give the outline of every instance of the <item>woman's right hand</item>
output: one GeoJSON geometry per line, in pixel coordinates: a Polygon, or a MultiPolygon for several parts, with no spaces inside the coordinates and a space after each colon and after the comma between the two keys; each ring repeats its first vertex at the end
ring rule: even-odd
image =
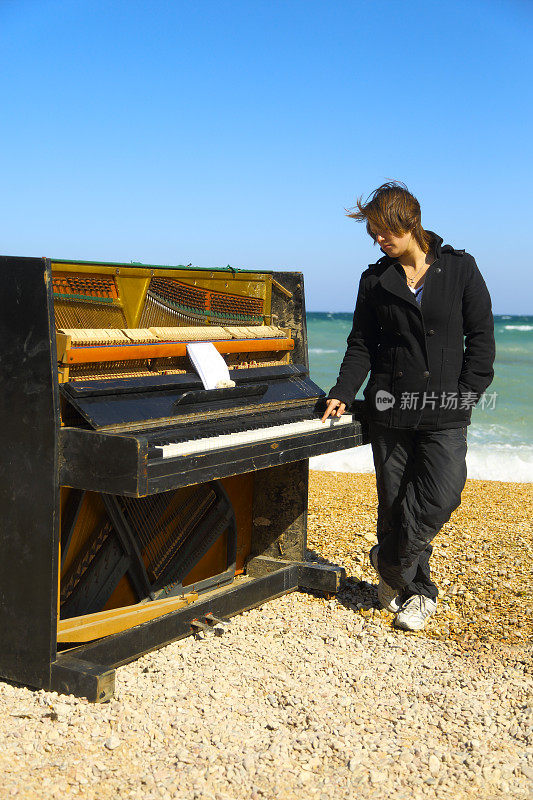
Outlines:
{"type": "Polygon", "coordinates": [[[334,416],[340,417],[344,413],[346,408],[346,404],[342,402],[337,399],[332,398],[328,402],[325,412],[321,420],[323,424],[329,416],[336,417],[334,416]]]}

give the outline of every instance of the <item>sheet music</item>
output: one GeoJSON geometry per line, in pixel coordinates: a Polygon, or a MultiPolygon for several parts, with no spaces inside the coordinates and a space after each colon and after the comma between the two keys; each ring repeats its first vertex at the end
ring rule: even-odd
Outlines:
{"type": "Polygon", "coordinates": [[[196,342],[187,345],[187,353],[197,373],[201,379],[205,389],[210,389],[236,386],[234,382],[230,380],[229,371],[225,361],[212,342],[196,342]]]}

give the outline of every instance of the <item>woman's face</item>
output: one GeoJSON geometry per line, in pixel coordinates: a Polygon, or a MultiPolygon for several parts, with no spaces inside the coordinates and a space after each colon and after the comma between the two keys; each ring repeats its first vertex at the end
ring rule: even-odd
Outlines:
{"type": "Polygon", "coordinates": [[[398,236],[389,231],[383,230],[372,229],[372,233],[377,243],[387,255],[396,258],[400,257],[408,251],[412,243],[412,234],[409,232],[398,236]]]}

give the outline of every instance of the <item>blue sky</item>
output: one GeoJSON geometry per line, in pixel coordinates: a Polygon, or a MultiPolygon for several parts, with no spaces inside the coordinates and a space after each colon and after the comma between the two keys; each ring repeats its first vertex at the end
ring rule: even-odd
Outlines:
{"type": "Polygon", "coordinates": [[[303,270],[308,311],[352,311],[360,272],[381,255],[360,224],[346,218],[343,210],[387,179],[402,179],[420,200],[424,225],[474,255],[490,289],[495,314],[532,314],[531,277],[533,78],[533,4],[529,0],[413,1],[408,0],[221,2],[1,0],[0,5],[2,212],[0,227],[2,253],[85,259],[303,270]]]}

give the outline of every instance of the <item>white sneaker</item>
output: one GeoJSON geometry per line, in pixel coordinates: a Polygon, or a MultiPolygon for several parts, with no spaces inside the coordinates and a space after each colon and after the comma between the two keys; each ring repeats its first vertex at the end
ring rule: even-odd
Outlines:
{"type": "Polygon", "coordinates": [[[375,545],[369,552],[369,556],[370,562],[379,577],[378,589],[377,592],[379,601],[382,607],[393,613],[398,612],[401,606],[399,592],[390,586],[382,579],[378,569],[378,557],[379,545],[375,545]]]}
{"type": "Polygon", "coordinates": [[[395,626],[407,630],[414,631],[418,631],[423,629],[428,618],[435,613],[437,607],[437,603],[426,596],[420,595],[413,595],[403,604],[397,614],[394,622],[395,626]]]}

